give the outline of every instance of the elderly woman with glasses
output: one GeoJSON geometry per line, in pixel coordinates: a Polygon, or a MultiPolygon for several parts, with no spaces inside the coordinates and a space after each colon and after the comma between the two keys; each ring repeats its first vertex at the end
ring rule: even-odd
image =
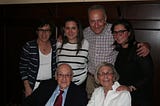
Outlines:
{"type": "Polygon", "coordinates": [[[92,95],[90,100],[89,101],[87,106],[131,106],[131,97],[129,92],[125,90],[120,91],[116,91],[116,87],[117,89],[120,85],[117,81],[119,78],[119,76],[115,69],[113,65],[109,63],[104,62],[98,66],[96,70],[95,77],[96,82],[100,85],[99,87],[95,89],[92,95]]]}

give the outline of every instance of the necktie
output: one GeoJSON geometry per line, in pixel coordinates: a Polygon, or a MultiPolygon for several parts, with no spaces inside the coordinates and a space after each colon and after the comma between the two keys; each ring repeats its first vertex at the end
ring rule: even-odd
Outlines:
{"type": "Polygon", "coordinates": [[[54,106],[62,106],[62,95],[64,91],[60,90],[60,92],[56,99],[54,103],[54,106]]]}

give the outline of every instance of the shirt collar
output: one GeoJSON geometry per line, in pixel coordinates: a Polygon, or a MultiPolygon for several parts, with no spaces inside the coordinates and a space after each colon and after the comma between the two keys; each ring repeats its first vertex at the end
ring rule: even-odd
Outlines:
{"type": "MultiPolygon", "coordinates": [[[[59,85],[57,86],[55,91],[57,92],[55,93],[59,93],[59,89],[60,89],[59,85]]],[[[66,93],[69,87],[65,88],[64,91],[63,89],[64,93],[66,93]]]]}

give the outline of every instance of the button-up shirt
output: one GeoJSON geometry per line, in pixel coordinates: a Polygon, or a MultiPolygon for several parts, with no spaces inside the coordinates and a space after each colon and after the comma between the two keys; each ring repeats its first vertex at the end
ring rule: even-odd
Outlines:
{"type": "Polygon", "coordinates": [[[85,39],[87,39],[89,43],[89,59],[88,68],[89,72],[93,74],[95,73],[95,68],[96,70],[97,65],[101,64],[101,62],[108,62],[114,64],[114,63],[116,59],[116,55],[117,57],[118,52],[114,50],[114,45],[113,47],[114,39],[111,33],[111,32],[110,28],[111,29],[112,24],[107,23],[104,29],[101,34],[96,34],[92,31],[90,27],[88,27],[85,29],[84,30],[84,35],[85,39]]]}
{"type": "Polygon", "coordinates": [[[112,85],[112,89],[108,91],[106,95],[105,95],[104,90],[105,89],[101,86],[95,89],[90,100],[87,105],[88,106],[131,106],[131,96],[129,91],[121,90],[123,91],[116,91],[116,90],[120,85],[117,81],[112,85]]]}
{"type": "MultiPolygon", "coordinates": [[[[45,106],[53,106],[54,103],[58,95],[59,95],[60,91],[59,89],[60,89],[58,85],[57,87],[48,101],[45,106]]],[[[64,106],[65,101],[67,92],[68,90],[68,88],[64,89],[64,93],[63,91],[62,98],[63,98],[62,101],[62,106],[64,106]]]]}

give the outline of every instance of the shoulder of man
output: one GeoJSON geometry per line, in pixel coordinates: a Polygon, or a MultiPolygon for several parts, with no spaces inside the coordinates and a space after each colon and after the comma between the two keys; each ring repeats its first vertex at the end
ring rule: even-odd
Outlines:
{"type": "Polygon", "coordinates": [[[78,86],[72,82],[71,82],[68,90],[72,92],[74,92],[80,93],[82,91],[79,86],[78,86]],[[77,92],[77,91],[78,91],[79,92],[77,92]]]}
{"type": "Polygon", "coordinates": [[[110,23],[106,23],[107,29],[110,30],[111,30],[112,24],[110,23]]]}
{"type": "Polygon", "coordinates": [[[87,27],[83,30],[84,37],[86,34],[87,33],[91,30],[89,26],[87,27]]]}
{"type": "Polygon", "coordinates": [[[72,99],[74,98],[75,101],[73,101],[77,103],[80,104],[76,106],[86,106],[87,102],[87,95],[85,91],[83,90],[78,86],[72,82],[71,83],[69,87],[67,95],[68,93],[68,97],[69,95],[71,100],[72,99]]]}
{"type": "Polygon", "coordinates": [[[40,83],[39,87],[43,86],[44,87],[57,86],[57,81],[54,79],[50,79],[48,80],[44,80],[40,83]]]}

